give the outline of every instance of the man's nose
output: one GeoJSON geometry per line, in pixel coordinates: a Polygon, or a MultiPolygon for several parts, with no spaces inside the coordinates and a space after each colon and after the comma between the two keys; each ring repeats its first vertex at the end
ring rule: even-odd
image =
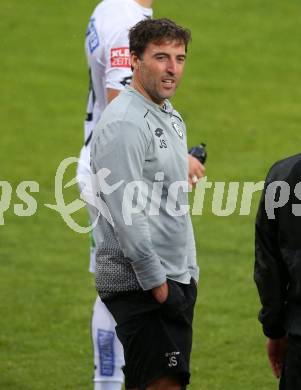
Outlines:
{"type": "Polygon", "coordinates": [[[174,75],[175,73],[176,75],[177,68],[177,64],[175,60],[171,59],[170,59],[167,64],[167,72],[174,75]]]}

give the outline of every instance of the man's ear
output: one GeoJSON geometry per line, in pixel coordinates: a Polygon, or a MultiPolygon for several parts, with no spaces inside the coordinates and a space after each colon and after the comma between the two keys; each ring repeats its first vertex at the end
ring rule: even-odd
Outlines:
{"type": "Polygon", "coordinates": [[[133,71],[138,69],[139,67],[139,59],[137,55],[133,53],[131,53],[131,66],[133,71]]]}

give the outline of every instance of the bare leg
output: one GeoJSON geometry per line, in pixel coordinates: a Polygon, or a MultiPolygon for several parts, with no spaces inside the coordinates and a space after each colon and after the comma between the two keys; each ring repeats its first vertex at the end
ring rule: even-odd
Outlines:
{"type": "Polygon", "coordinates": [[[147,390],[181,390],[181,385],[179,379],[176,377],[162,377],[164,378],[159,378],[159,379],[151,383],[147,388],[147,390]]]}

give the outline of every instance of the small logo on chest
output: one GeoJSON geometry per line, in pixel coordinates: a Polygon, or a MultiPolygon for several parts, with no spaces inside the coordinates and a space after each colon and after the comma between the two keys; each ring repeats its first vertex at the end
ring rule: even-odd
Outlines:
{"type": "Polygon", "coordinates": [[[174,129],[180,138],[183,139],[184,134],[183,133],[183,132],[181,128],[176,122],[172,122],[172,125],[174,129]]]}
{"type": "Polygon", "coordinates": [[[159,137],[160,139],[159,145],[160,149],[165,149],[167,148],[167,144],[165,139],[164,138],[160,138],[161,137],[164,133],[163,129],[159,128],[157,128],[154,133],[155,133],[156,136],[159,137]]]}
{"type": "Polygon", "coordinates": [[[166,149],[167,147],[167,145],[165,140],[164,139],[160,139],[160,145],[159,146],[162,150],[163,148],[166,149]]]}
{"type": "Polygon", "coordinates": [[[155,135],[158,137],[161,137],[164,132],[163,129],[159,128],[158,127],[155,131],[155,135]]]}

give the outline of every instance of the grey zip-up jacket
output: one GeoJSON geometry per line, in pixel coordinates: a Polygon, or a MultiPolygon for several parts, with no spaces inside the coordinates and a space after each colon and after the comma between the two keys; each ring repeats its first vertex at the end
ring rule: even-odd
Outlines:
{"type": "Polygon", "coordinates": [[[166,100],[163,108],[145,98],[133,88],[127,87],[105,110],[93,134],[91,149],[91,167],[94,174],[94,194],[108,212],[100,213],[98,222],[94,230],[97,251],[96,264],[96,287],[101,298],[105,298],[120,292],[142,289],[147,290],[160,285],[168,278],[188,285],[192,276],[197,282],[199,271],[196,261],[195,245],[191,221],[188,211],[188,167],[186,133],[185,125],[180,115],[173,108],[170,102],[166,100]]]}

